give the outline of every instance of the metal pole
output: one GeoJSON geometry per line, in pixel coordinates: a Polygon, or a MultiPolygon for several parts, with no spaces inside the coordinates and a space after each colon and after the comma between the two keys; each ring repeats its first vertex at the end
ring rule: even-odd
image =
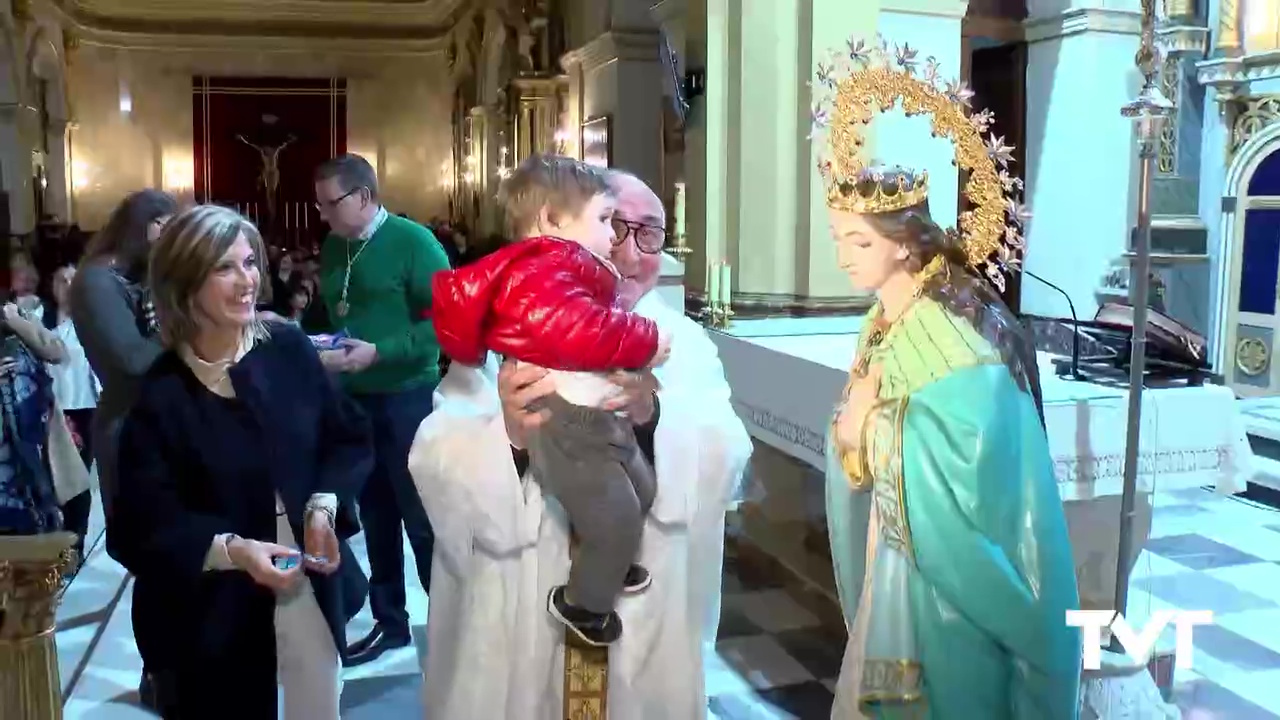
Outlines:
{"type": "Polygon", "coordinates": [[[1138,212],[1132,274],[1133,329],[1131,339],[1131,364],[1126,441],[1115,594],[1115,610],[1120,613],[1126,612],[1130,571],[1129,560],[1134,544],[1133,529],[1138,481],[1142,395],[1145,371],[1151,240],[1150,196],[1156,156],[1156,148],[1162,125],[1172,113],[1172,106],[1158,88],[1158,71],[1161,65],[1159,52],[1155,45],[1155,0],[1142,0],[1142,24],[1141,45],[1135,61],[1144,78],[1144,85],[1137,99],[1123,108],[1122,114],[1138,124],[1139,162],[1138,212]]]}

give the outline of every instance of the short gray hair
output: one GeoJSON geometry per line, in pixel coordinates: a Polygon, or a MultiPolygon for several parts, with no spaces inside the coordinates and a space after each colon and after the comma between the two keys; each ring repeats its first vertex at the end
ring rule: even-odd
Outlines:
{"type": "Polygon", "coordinates": [[[379,194],[377,177],[375,169],[363,156],[347,153],[328,160],[317,167],[314,178],[316,182],[322,182],[336,177],[343,192],[349,193],[361,188],[368,189],[371,199],[376,200],[379,194]]]}
{"type": "MultiPolygon", "coordinates": [[[[201,324],[195,306],[196,296],[213,270],[241,235],[248,241],[260,263],[265,262],[266,255],[261,235],[252,223],[234,210],[216,205],[198,205],[179,214],[170,221],[152,247],[150,263],[149,282],[163,343],[169,347],[191,342],[197,334],[201,324]]],[[[265,326],[256,319],[249,331],[257,338],[265,337],[265,326]]],[[[264,272],[258,286],[255,303],[261,298],[264,284],[269,281],[264,272]]]]}

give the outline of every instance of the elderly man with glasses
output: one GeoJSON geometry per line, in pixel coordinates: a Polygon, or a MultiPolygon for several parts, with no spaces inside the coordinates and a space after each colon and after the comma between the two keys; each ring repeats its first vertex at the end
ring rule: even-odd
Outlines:
{"type": "Polygon", "coordinates": [[[436,271],[448,269],[449,260],[430,230],[404,218],[390,215],[379,201],[376,173],[364,158],[348,153],[318,167],[315,178],[316,207],[331,229],[320,252],[320,293],[335,331],[347,334],[340,347],[320,353],[325,368],[338,374],[342,388],[365,410],[375,431],[376,468],[357,500],[370,564],[369,595],[375,626],[367,636],[348,647],[347,665],[365,664],[390,649],[409,646],[411,638],[405,586],[403,535],[408,536],[423,589],[430,587],[434,534],[405,465],[416,428],[432,410],[434,389],[439,381],[439,346],[433,326],[423,315],[431,307],[431,280],[436,271]]]}
{"type": "MultiPolygon", "coordinates": [[[[566,717],[563,627],[548,621],[546,609],[551,588],[564,583],[569,569],[569,531],[560,507],[543,497],[537,482],[528,482],[524,438],[547,420],[536,401],[555,391],[543,368],[491,362],[487,368],[454,367],[439,386],[435,413],[420,427],[408,463],[421,499],[436,522],[437,539],[424,680],[426,715],[443,720],[515,717],[548,720],[566,717]]],[[[614,378],[626,391],[613,407],[626,412],[645,457],[654,467],[659,491],[646,525],[639,561],[651,572],[652,584],[645,594],[621,598],[616,609],[628,631],[609,652],[608,717],[629,720],[670,720],[706,716],[703,657],[712,650],[718,617],[725,513],[733,501],[752,446],[730,403],[730,392],[715,347],[701,327],[653,293],[660,274],[666,221],[661,201],[641,180],[617,171],[609,178],[616,197],[615,244],[610,258],[621,275],[620,305],[655,321],[671,338],[670,360],[652,372],[622,373],[614,378]]]]}

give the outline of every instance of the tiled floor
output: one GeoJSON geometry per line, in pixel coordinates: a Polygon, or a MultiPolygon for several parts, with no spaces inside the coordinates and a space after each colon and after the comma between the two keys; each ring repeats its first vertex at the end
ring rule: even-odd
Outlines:
{"type": "MultiPolygon", "coordinates": [[[[1199,720],[1280,720],[1280,600],[1280,512],[1193,489],[1162,496],[1157,506],[1153,537],[1139,561],[1132,586],[1129,618],[1136,623],[1144,611],[1171,607],[1215,610],[1216,626],[1196,629],[1196,671],[1178,675],[1176,699],[1188,718],[1199,720]]],[[[818,719],[828,716],[844,643],[838,622],[833,629],[832,608],[784,584],[785,575],[745,550],[727,558],[718,656],[707,661],[711,717],[727,720],[818,719]]],[[[98,549],[68,592],[60,612],[58,637],[64,683],[70,691],[65,714],[69,720],[121,720],[150,717],[135,706],[135,692],[140,665],[131,639],[128,586],[120,569],[98,549]]],[[[421,624],[425,621],[426,598],[416,586],[411,596],[417,653],[406,648],[347,674],[343,717],[349,720],[420,716],[418,655],[425,647],[421,624]]],[[[352,624],[352,637],[362,634],[372,623],[366,611],[352,624]]]]}

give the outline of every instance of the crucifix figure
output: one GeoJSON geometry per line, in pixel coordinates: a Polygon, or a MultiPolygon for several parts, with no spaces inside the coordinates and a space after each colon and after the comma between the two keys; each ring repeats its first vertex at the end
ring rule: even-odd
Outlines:
{"type": "Polygon", "coordinates": [[[265,195],[269,220],[274,221],[276,213],[276,197],[280,182],[280,173],[278,161],[281,151],[296,139],[292,134],[281,144],[274,146],[262,146],[249,142],[242,134],[235,137],[243,143],[253,148],[260,154],[262,166],[258,180],[258,184],[262,188],[265,195]]]}

